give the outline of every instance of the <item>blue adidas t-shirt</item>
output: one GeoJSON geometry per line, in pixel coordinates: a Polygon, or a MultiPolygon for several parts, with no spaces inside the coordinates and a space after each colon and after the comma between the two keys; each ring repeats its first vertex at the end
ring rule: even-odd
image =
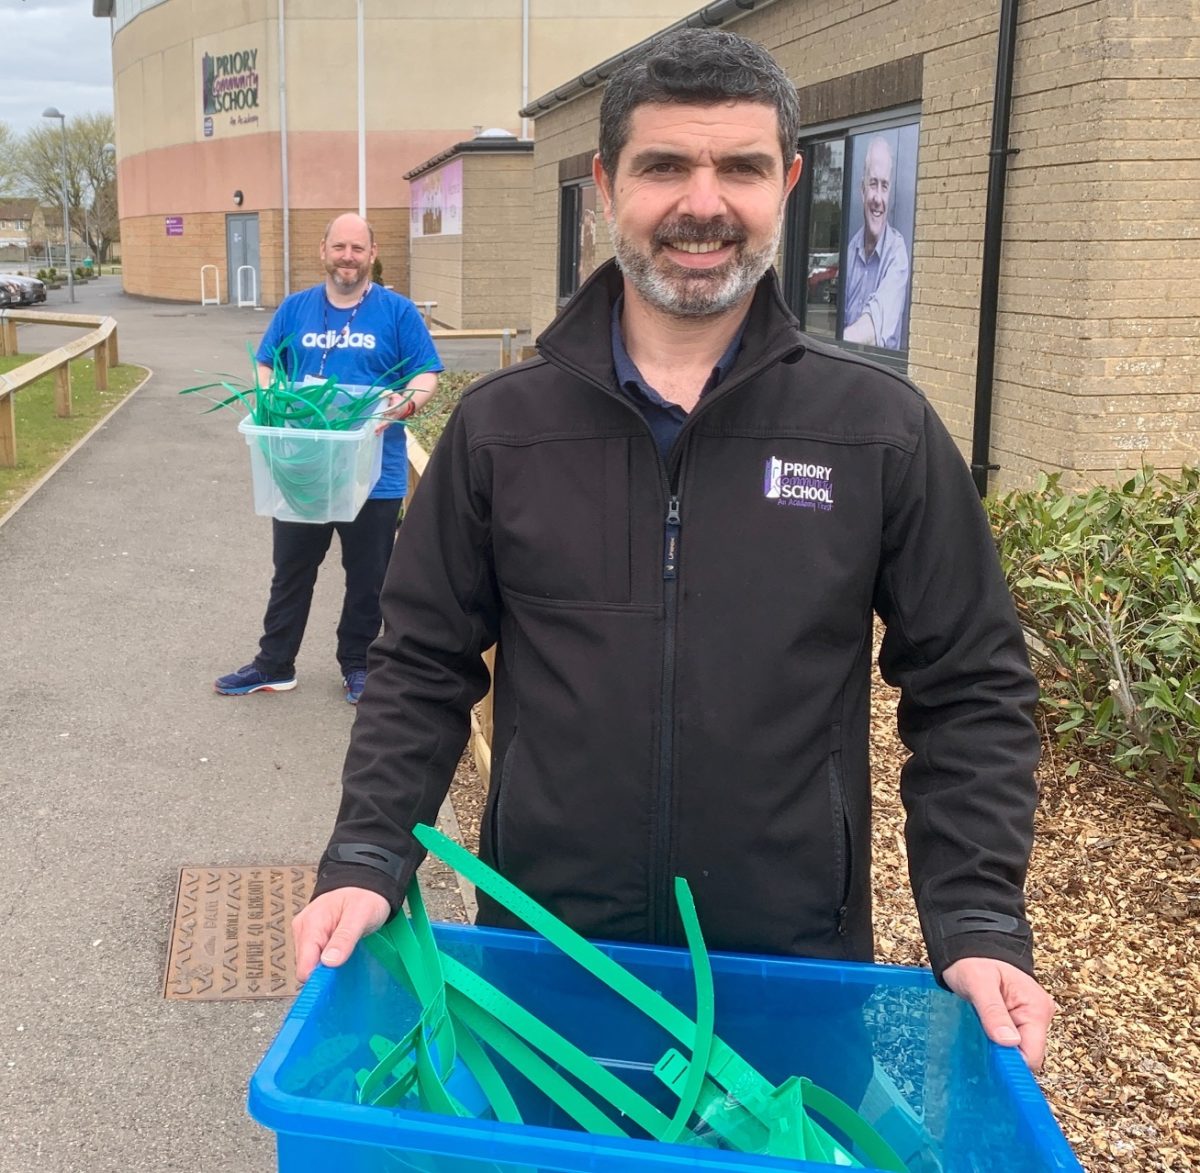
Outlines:
{"type": "MultiPolygon", "coordinates": [[[[299,383],[307,377],[333,378],[348,386],[400,386],[419,373],[444,369],[418,309],[407,298],[372,283],[358,304],[341,309],[330,304],[323,284],[287,297],[278,308],[257,350],[256,359],[270,368],[278,354],[289,377],[299,383]]],[[[370,496],[374,498],[398,498],[406,495],[408,462],[404,424],[392,424],[384,433],[381,475],[370,496]]]]}

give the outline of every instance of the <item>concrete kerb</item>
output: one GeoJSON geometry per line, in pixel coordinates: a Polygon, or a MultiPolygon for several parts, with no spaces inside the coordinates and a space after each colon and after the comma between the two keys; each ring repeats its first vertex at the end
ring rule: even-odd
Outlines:
{"type": "Polygon", "coordinates": [[[7,524],[34,495],[44,485],[98,432],[104,428],[109,422],[153,377],[154,371],[146,367],[147,374],[120,402],[115,405],[72,445],[70,449],[36,479],[30,487],[0,517],[0,528],[7,524]]]}

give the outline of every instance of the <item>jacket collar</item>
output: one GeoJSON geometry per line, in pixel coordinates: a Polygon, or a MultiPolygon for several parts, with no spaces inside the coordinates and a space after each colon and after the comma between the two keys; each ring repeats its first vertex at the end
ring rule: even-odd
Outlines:
{"type": "MultiPolygon", "coordinates": [[[[623,277],[614,260],[607,261],[593,273],[535,342],[544,359],[616,392],[611,341],[612,306],[623,290],[623,277]]],[[[725,382],[736,382],[742,372],[766,366],[805,346],[798,322],[784,303],[776,274],[773,268],[758,282],[745,325],[741,349],[725,382]]]]}

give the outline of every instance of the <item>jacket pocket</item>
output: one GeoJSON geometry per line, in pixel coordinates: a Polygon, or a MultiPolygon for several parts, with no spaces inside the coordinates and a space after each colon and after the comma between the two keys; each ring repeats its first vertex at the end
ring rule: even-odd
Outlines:
{"type": "Polygon", "coordinates": [[[496,870],[504,875],[504,852],[502,832],[503,824],[503,811],[506,803],[514,761],[518,747],[519,733],[515,731],[506,751],[494,788],[490,817],[491,854],[496,870]]]}
{"type": "Polygon", "coordinates": [[[831,842],[833,846],[834,871],[832,891],[835,896],[835,921],[838,934],[843,936],[847,930],[848,908],[852,891],[854,863],[851,821],[842,768],[840,725],[834,725],[832,732],[828,776],[831,822],[831,842]]]}

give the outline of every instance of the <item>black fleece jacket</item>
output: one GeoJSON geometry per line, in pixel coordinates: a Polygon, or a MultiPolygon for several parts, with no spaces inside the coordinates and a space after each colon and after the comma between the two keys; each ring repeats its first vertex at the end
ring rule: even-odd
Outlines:
{"type": "MultiPolygon", "coordinates": [[[[608,318],[622,279],[611,263],[598,271],[539,340],[540,357],[480,380],[464,395],[435,451],[400,533],[383,597],[385,630],[374,646],[345,767],[343,804],[315,891],[356,884],[398,903],[422,853],[409,832],[417,821],[433,823],[468,735],[471,707],[488,688],[480,652],[496,643],[492,785],[482,833],[481,856],[576,929],[591,937],[679,944],[683,938],[670,893],[674,875],[688,878],[710,947],[843,959],[871,958],[869,704],[873,613],[886,624],[880,671],[899,690],[898,729],[911,755],[901,774],[912,885],[934,972],[967,955],[1000,958],[1032,971],[1022,889],[1032,838],[1038,736],[1031,715],[1038,693],[987,522],[961,455],[923,396],[902,377],[803,335],[781,300],[773,273],[759,283],[735,366],[690,415],[665,465],[643,418],[615,386],[608,318]]],[[[480,922],[514,924],[506,912],[481,896],[480,922]]]]}

